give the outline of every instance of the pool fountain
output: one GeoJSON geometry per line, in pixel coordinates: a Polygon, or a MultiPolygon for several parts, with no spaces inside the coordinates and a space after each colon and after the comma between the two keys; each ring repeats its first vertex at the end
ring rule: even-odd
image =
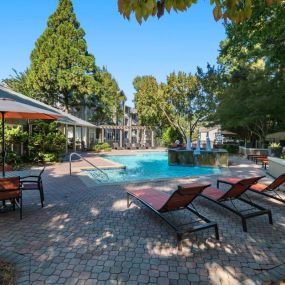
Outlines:
{"type": "Polygon", "coordinates": [[[197,145],[195,149],[191,149],[173,148],[168,150],[168,164],[171,165],[197,166],[207,166],[224,167],[228,167],[228,158],[229,156],[227,151],[223,149],[212,149],[210,141],[208,134],[207,133],[206,144],[205,150],[200,147],[201,141],[199,136],[197,141],[197,145]]]}

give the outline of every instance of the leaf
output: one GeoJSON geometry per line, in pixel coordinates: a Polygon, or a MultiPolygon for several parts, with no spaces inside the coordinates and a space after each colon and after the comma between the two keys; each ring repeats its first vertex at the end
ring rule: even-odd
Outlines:
{"type": "Polygon", "coordinates": [[[213,14],[216,21],[220,20],[222,16],[221,6],[220,8],[220,6],[216,6],[213,10],[213,14]]]}
{"type": "Polygon", "coordinates": [[[170,13],[172,6],[172,0],[165,0],[164,4],[166,9],[168,13],[170,13]]]}

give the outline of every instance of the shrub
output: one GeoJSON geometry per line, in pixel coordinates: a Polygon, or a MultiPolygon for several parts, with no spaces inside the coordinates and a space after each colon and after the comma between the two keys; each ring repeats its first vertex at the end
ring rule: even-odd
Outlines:
{"type": "Polygon", "coordinates": [[[163,130],[162,139],[162,144],[165,146],[169,146],[177,140],[177,139],[181,141],[179,142],[182,142],[182,137],[180,133],[176,130],[171,127],[169,127],[163,130]]]}
{"type": "Polygon", "coordinates": [[[38,121],[34,126],[32,135],[29,140],[29,144],[28,146],[33,160],[39,162],[48,162],[57,161],[62,153],[63,153],[65,149],[66,139],[65,135],[59,130],[55,122],[50,123],[41,121],[38,121]]]}
{"type": "Polygon", "coordinates": [[[239,146],[237,145],[229,144],[227,145],[223,145],[222,148],[226,150],[231,154],[237,154],[239,150],[239,146]]]}
{"type": "Polygon", "coordinates": [[[97,152],[104,151],[111,151],[111,146],[107,143],[97,143],[99,144],[95,144],[91,145],[90,149],[93,151],[97,152]]]}
{"type": "Polygon", "coordinates": [[[14,152],[12,151],[7,151],[6,153],[5,162],[8,164],[13,166],[13,168],[21,163],[22,161],[21,157],[14,152]]]}
{"type": "Polygon", "coordinates": [[[280,147],[280,143],[278,143],[272,142],[272,144],[271,142],[269,146],[272,148],[276,148],[280,147]]]}

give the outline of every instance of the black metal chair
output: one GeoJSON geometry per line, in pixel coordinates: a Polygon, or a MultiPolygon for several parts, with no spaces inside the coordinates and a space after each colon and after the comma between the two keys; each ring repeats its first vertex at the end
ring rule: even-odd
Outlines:
{"type": "Polygon", "coordinates": [[[45,169],[45,165],[41,171],[40,171],[39,175],[31,175],[23,177],[20,179],[22,187],[22,191],[31,190],[38,190],[40,194],[41,204],[43,208],[44,206],[44,192],[43,188],[42,175],[45,169]]]}

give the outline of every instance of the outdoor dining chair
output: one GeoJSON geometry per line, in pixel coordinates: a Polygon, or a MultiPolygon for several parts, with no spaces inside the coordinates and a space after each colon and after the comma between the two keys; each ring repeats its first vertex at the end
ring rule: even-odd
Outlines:
{"type": "Polygon", "coordinates": [[[0,200],[10,200],[13,206],[13,210],[15,210],[15,206],[17,205],[19,207],[20,211],[20,219],[22,219],[22,194],[20,181],[20,177],[13,177],[9,178],[0,178],[0,200]]]}
{"type": "Polygon", "coordinates": [[[43,188],[42,175],[45,169],[45,165],[40,172],[39,175],[31,175],[23,177],[21,177],[20,182],[21,180],[22,189],[23,191],[32,190],[38,190],[40,194],[40,198],[42,207],[44,207],[44,192],[43,188]]]}

